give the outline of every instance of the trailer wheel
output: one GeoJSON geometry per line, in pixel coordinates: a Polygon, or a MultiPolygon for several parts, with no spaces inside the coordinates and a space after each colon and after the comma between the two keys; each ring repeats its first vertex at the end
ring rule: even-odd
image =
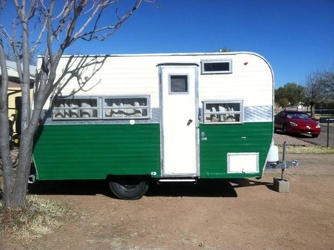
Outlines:
{"type": "Polygon", "coordinates": [[[110,180],[109,182],[109,186],[112,192],[116,197],[120,199],[133,200],[140,199],[147,191],[149,186],[148,186],[147,182],[141,179],[128,177],[123,177],[125,178],[119,178],[110,180]]]}

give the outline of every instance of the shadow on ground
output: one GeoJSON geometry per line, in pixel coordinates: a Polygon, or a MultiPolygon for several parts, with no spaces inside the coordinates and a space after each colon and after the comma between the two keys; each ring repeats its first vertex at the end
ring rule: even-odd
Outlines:
{"type": "MultiPolygon", "coordinates": [[[[146,195],[147,196],[176,197],[238,197],[236,189],[260,185],[266,186],[268,189],[273,190],[272,183],[264,182],[255,180],[241,179],[237,179],[229,180],[225,179],[223,180],[200,180],[196,183],[161,183],[151,182],[150,187],[146,195]]],[[[113,197],[108,185],[107,181],[92,181],[37,181],[36,183],[29,185],[29,194],[48,195],[95,195],[100,194],[109,197],[113,197]]]]}

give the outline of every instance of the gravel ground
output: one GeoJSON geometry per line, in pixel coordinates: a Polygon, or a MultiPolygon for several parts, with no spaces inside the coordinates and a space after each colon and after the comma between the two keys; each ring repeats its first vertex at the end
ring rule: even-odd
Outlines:
{"type": "Polygon", "coordinates": [[[275,145],[283,145],[284,141],[288,144],[286,145],[303,146],[310,146],[314,145],[314,144],[307,142],[295,137],[287,135],[282,134],[274,133],[274,141],[275,145]]]}

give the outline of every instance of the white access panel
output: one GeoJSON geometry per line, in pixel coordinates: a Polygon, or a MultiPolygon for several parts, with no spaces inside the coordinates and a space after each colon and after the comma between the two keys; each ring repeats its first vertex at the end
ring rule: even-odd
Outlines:
{"type": "Polygon", "coordinates": [[[227,156],[227,172],[230,173],[258,173],[259,171],[259,153],[255,152],[256,153],[228,153],[227,156]]]}
{"type": "Polygon", "coordinates": [[[161,92],[162,122],[162,172],[164,176],[194,176],[197,172],[197,130],[196,107],[196,73],[197,71],[195,66],[188,67],[178,66],[171,66],[167,67],[162,67],[161,74],[161,80],[160,84],[161,92]],[[175,92],[171,91],[171,78],[180,76],[187,79],[187,86],[185,91],[175,92]]]}

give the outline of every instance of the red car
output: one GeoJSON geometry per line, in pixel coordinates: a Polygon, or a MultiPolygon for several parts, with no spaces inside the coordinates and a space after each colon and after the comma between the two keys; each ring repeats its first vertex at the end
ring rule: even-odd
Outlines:
{"type": "Polygon", "coordinates": [[[281,130],[286,134],[309,134],[314,138],[318,137],[321,131],[321,129],[320,124],[310,117],[306,112],[289,110],[284,110],[275,115],[274,124],[274,131],[281,130]]]}

